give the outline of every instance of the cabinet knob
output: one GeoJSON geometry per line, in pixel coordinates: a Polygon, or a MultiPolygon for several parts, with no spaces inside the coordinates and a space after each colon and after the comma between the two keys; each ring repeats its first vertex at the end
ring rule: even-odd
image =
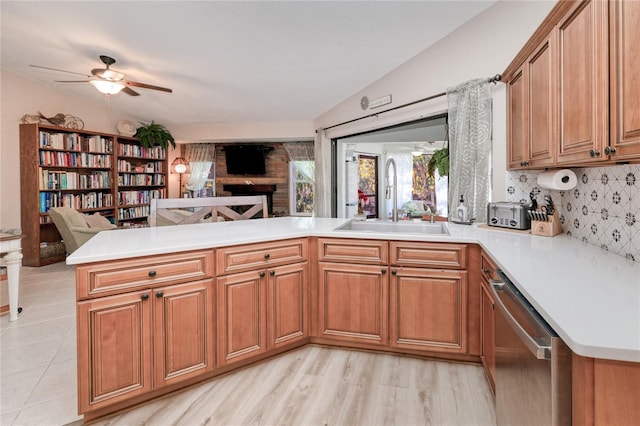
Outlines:
{"type": "Polygon", "coordinates": [[[483,268],[482,271],[484,274],[489,275],[491,271],[489,269],[483,268]]]}
{"type": "Polygon", "coordinates": [[[152,270],[148,272],[148,276],[151,277],[155,277],[157,274],[157,272],[153,270],[152,270]]]}
{"type": "Polygon", "coordinates": [[[381,273],[384,274],[386,274],[387,271],[384,267],[382,270],[381,268],[381,273]]]}
{"type": "Polygon", "coordinates": [[[593,149],[589,151],[589,153],[590,157],[594,158],[595,157],[599,157],[601,154],[602,153],[598,150],[593,150],[593,149]]]}
{"type": "Polygon", "coordinates": [[[272,270],[269,272],[270,276],[275,276],[275,272],[276,271],[272,270]]]}
{"type": "Polygon", "coordinates": [[[392,269],[391,274],[395,276],[396,274],[397,276],[397,270],[393,270],[392,269]]]}
{"type": "Polygon", "coordinates": [[[162,298],[163,297],[163,293],[164,292],[160,291],[156,293],[156,297],[158,298],[162,298]]]}
{"type": "Polygon", "coordinates": [[[270,258],[270,254],[269,253],[265,253],[267,254],[264,254],[264,259],[268,259],[270,258]]]}
{"type": "Polygon", "coordinates": [[[266,275],[264,271],[261,271],[259,274],[259,276],[262,277],[260,278],[265,277],[265,275],[266,275]]]}
{"type": "Polygon", "coordinates": [[[605,149],[605,154],[608,155],[612,155],[616,153],[617,149],[616,147],[611,147],[607,146],[605,149]]]}
{"type": "Polygon", "coordinates": [[[144,301],[149,299],[149,294],[142,294],[141,296],[141,300],[144,301]]]}

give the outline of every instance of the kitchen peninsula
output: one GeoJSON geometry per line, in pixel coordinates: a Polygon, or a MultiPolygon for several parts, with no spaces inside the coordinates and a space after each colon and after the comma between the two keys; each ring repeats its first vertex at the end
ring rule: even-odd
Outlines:
{"type": "Polygon", "coordinates": [[[456,360],[480,361],[480,277],[481,253],[502,269],[574,353],[574,420],[607,415],[607,410],[620,412],[613,404],[638,397],[640,383],[640,265],[565,236],[550,238],[450,224],[449,235],[336,231],[347,219],[288,217],[246,221],[123,230],[101,233],[67,258],[67,263],[76,265],[77,292],[79,408],[88,420],[310,342],[407,353],[456,360]],[[406,272],[434,278],[448,287],[446,306],[459,313],[436,339],[403,339],[394,305],[393,284],[406,272]],[[358,273],[358,279],[348,279],[353,293],[363,284],[357,302],[331,294],[339,288],[333,278],[350,277],[358,273]],[[358,307],[373,317],[358,330],[347,329],[354,324],[343,317],[358,307]],[[610,391],[616,380],[620,380],[619,392],[610,391]],[[605,376],[609,393],[600,390],[605,376]],[[108,369],[118,354],[118,365],[108,369]]]}

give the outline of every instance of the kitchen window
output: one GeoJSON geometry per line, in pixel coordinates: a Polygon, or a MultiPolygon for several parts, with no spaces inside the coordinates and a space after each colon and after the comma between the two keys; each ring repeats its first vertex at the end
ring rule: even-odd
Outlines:
{"type": "Polygon", "coordinates": [[[301,161],[290,161],[290,185],[289,189],[290,195],[290,216],[311,216],[313,212],[315,169],[315,161],[303,160],[301,161]]]}

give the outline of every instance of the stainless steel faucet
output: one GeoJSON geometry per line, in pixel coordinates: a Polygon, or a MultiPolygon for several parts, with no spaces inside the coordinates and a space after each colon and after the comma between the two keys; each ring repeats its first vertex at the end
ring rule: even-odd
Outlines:
{"type": "Polygon", "coordinates": [[[389,158],[386,162],[385,167],[386,189],[386,199],[391,199],[391,189],[393,192],[392,222],[397,222],[398,220],[397,197],[397,166],[393,158],[389,158]],[[389,180],[389,169],[390,165],[393,165],[393,171],[394,169],[393,178],[393,183],[394,184],[390,185],[389,180]]]}

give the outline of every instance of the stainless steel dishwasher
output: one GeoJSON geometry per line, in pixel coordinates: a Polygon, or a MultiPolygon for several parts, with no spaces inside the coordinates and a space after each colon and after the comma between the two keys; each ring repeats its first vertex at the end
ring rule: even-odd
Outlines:
{"type": "Polygon", "coordinates": [[[502,280],[492,281],[492,288],[495,300],[495,361],[496,367],[495,380],[497,425],[543,426],[571,425],[571,351],[500,269],[497,271],[502,280]]]}

